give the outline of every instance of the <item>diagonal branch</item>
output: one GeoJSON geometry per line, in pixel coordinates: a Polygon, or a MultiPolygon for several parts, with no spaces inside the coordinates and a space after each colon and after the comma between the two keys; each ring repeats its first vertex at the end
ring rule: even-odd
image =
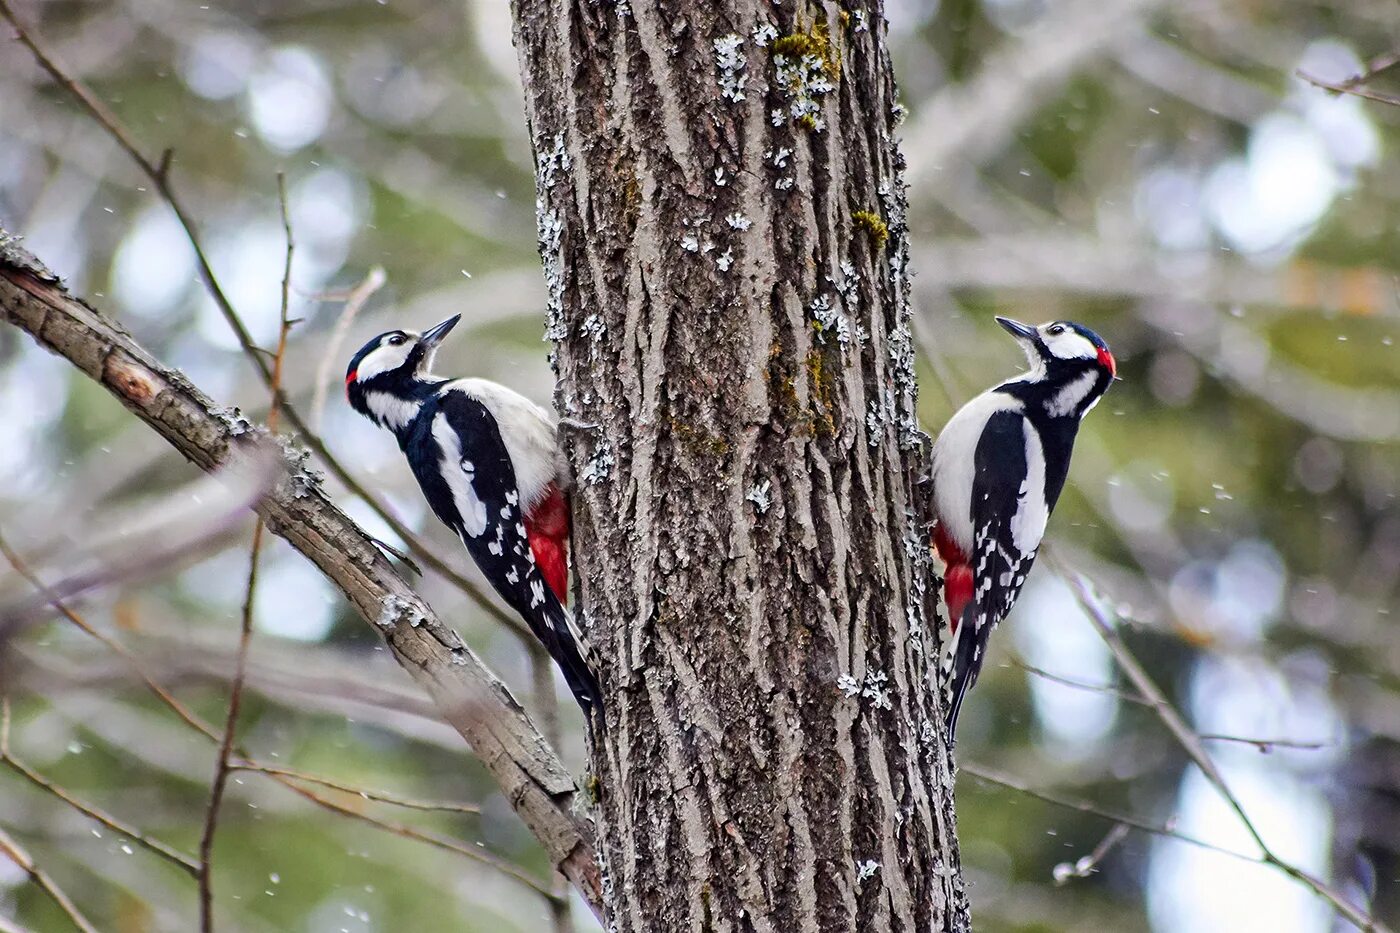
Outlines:
{"type": "Polygon", "coordinates": [[[1345,918],[1366,933],[1388,933],[1389,928],[1353,904],[1341,893],[1319,878],[1280,857],[1268,846],[1204,746],[1202,739],[1185,721],[1123,641],[1114,625],[1114,620],[1103,608],[1082,576],[1067,571],[1061,564],[1058,568],[1094,627],[1127,677],[1212,786],[1238,818],[1261,853],[1261,860],[1293,878],[1327,901],[1345,918]]]}
{"type": "MultiPolygon", "coordinates": [[[[591,827],[572,811],[579,794],[573,780],[509,690],[407,584],[364,532],[324,495],[317,477],[307,471],[305,451],[289,446],[284,450],[281,479],[256,508],[269,527],[315,564],[337,586],[364,619],[381,633],[395,658],[432,697],[446,720],[471,744],[510,803],[545,848],[552,863],[598,910],[602,885],[593,852],[591,827]]],[[[180,373],[158,362],[117,325],[72,296],[33,257],[13,246],[0,232],[0,317],[30,334],[42,346],[62,356],[111,393],[191,461],[207,472],[247,456],[254,427],[222,410],[180,373]]]]}
{"type": "Polygon", "coordinates": [[[96,929],[84,916],[64,891],[43,871],[29,854],[2,829],[0,829],[0,854],[14,862],[30,879],[39,888],[59,907],[81,933],[96,933],[96,929]]]}

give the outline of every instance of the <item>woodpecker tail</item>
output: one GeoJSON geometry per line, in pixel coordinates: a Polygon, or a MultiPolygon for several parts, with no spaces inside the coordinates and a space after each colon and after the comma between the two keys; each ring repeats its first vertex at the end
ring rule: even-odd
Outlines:
{"type": "Polygon", "coordinates": [[[962,617],[951,625],[952,632],[944,660],[944,695],[945,721],[950,745],[954,743],[957,722],[962,704],[968,692],[976,680],[980,668],[979,645],[970,616],[976,607],[969,607],[964,610],[962,617]]]}
{"type": "Polygon", "coordinates": [[[547,600],[542,612],[545,631],[536,633],[559,667],[569,688],[587,719],[591,719],[594,711],[602,718],[602,692],[589,660],[591,652],[571,613],[556,600],[547,600]]]}

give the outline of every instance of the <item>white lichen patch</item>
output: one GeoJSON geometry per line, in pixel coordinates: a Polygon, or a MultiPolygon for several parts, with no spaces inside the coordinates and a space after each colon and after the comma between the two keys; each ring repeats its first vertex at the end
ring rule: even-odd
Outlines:
{"type": "Polygon", "coordinates": [[[746,231],[752,226],[752,221],[741,213],[736,212],[726,216],[725,221],[730,228],[740,231],[746,231]]]}
{"type": "Polygon", "coordinates": [[[768,46],[772,41],[778,37],[779,33],[776,27],[772,23],[764,22],[756,26],[752,32],[751,36],[752,40],[757,47],[763,48],[768,46]]]}
{"type": "Polygon", "coordinates": [[[733,252],[732,247],[726,249],[723,253],[717,256],[715,261],[718,269],[722,272],[726,272],[733,266],[733,252]]]}
{"type": "Polygon", "coordinates": [[[288,471],[286,479],[288,492],[296,499],[304,498],[313,494],[318,490],[325,478],[321,472],[310,465],[311,454],[309,450],[281,436],[276,436],[276,440],[282,450],[288,471]]]}
{"type": "Polygon", "coordinates": [[[860,683],[856,678],[849,674],[843,674],[838,678],[837,685],[846,697],[851,698],[857,697],[861,691],[861,687],[860,683]]]}
{"type": "Polygon", "coordinates": [[[688,233],[681,237],[680,244],[683,249],[688,252],[698,252],[700,247],[698,238],[694,234],[688,233]]]}
{"type": "Polygon", "coordinates": [[[857,863],[857,882],[862,883],[877,874],[881,866],[879,862],[874,860],[866,860],[857,863]]]}
{"type": "Polygon", "coordinates": [[[376,619],[376,624],[385,629],[393,629],[396,625],[406,621],[413,627],[417,627],[425,621],[425,617],[415,608],[415,604],[412,600],[392,594],[382,600],[380,613],[376,619]]]}
{"type": "Polygon", "coordinates": [[[580,476],[580,480],[589,485],[596,485],[606,480],[615,464],[615,457],[610,443],[605,439],[600,439],[580,476]]]}
{"type": "Polygon", "coordinates": [[[728,179],[722,167],[717,167],[714,171],[714,181],[717,187],[724,187],[728,185],[728,179]]]}
{"type": "Polygon", "coordinates": [[[850,320],[832,301],[830,297],[823,294],[814,299],[809,306],[809,310],[817,336],[818,342],[825,343],[828,335],[834,335],[839,343],[844,347],[849,346],[852,339],[852,329],[850,320]]]}
{"type": "Polygon", "coordinates": [[[868,31],[869,26],[867,13],[863,10],[853,10],[851,14],[853,26],[852,32],[856,34],[868,31]]]}
{"type": "Polygon", "coordinates": [[[563,134],[555,134],[552,145],[538,149],[536,174],[537,188],[536,208],[538,244],[548,296],[545,319],[545,338],[558,342],[567,334],[563,314],[563,296],[565,277],[562,244],[564,225],[561,212],[549,205],[549,192],[563,175],[570,171],[572,163],[566,148],[563,134]]]}
{"type": "Polygon", "coordinates": [[[747,493],[746,500],[753,503],[758,514],[765,514],[772,505],[771,492],[771,481],[766,479],[754,485],[747,493]]]}
{"type": "Polygon", "coordinates": [[[210,409],[210,414],[221,422],[233,436],[240,436],[252,432],[254,428],[253,424],[244,416],[239,408],[232,406],[228,407],[217,407],[210,409]]]}
{"type": "Polygon", "coordinates": [[[790,99],[785,116],[802,123],[813,132],[821,132],[825,127],[820,99],[834,90],[836,86],[828,72],[828,64],[821,55],[809,52],[796,57],[780,54],[773,55],[776,74],[776,86],[786,90],[790,99]]]}
{"type": "Polygon", "coordinates": [[[876,709],[892,710],[892,698],[887,686],[889,677],[882,671],[872,670],[867,671],[864,683],[860,692],[862,697],[869,700],[876,709]]]}
{"type": "Polygon", "coordinates": [[[743,38],[735,34],[728,34],[712,41],[716,57],[716,67],[719,74],[718,81],[722,98],[736,103],[745,100],[743,89],[746,80],[745,71],[747,59],[741,49],[743,38]]]}

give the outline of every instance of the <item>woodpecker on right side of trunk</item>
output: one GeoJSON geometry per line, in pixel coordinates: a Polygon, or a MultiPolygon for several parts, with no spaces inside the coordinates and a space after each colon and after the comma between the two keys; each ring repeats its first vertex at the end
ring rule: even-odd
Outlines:
{"type": "Polygon", "coordinates": [[[947,423],[933,445],[931,459],[934,505],[933,550],[943,566],[943,609],[949,632],[942,663],[945,717],[950,741],[965,694],[978,678],[991,632],[1015,603],[1036,556],[1049,518],[1064,486],[1080,421],[1097,403],[1116,377],[1116,362],[1106,343],[1088,327],[1061,320],[1034,327],[999,316],[996,321],[1016,339],[1027,355],[1031,370],[988,390],[962,407],[947,423]]]}

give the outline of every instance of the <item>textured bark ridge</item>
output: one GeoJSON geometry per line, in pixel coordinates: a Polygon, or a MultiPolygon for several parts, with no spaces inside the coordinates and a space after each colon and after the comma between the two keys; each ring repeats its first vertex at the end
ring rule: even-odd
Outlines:
{"type": "Polygon", "coordinates": [[[878,4],[777,5],[767,0],[662,0],[658,3],[515,0],[516,32],[537,166],[539,230],[563,413],[593,427],[573,432],[575,549],[582,613],[603,661],[609,728],[595,755],[602,855],[613,922],[618,930],[818,931],[964,929],[968,914],[954,836],[951,774],[929,671],[937,656],[927,603],[932,589],[917,481],[926,444],[916,420],[901,163],[893,132],[900,117],[878,4]]]}

